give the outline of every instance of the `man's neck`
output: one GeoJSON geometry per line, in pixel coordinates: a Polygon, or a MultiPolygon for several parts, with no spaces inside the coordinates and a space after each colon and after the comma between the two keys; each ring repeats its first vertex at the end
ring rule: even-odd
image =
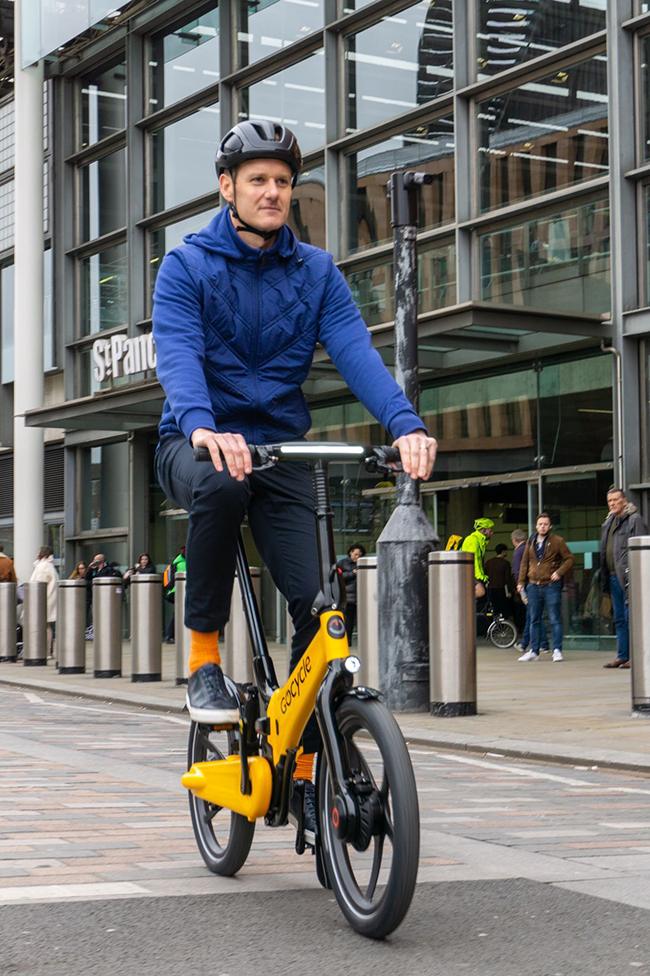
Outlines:
{"type": "Polygon", "coordinates": [[[543,535],[542,535],[538,533],[537,536],[537,543],[540,544],[544,542],[548,537],[548,533],[543,535]]]}

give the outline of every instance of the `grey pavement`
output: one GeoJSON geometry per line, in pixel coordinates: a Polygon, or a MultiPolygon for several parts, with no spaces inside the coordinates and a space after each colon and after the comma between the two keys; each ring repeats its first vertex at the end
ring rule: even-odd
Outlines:
{"type": "MultiPolygon", "coordinates": [[[[650,772],[650,718],[633,717],[631,707],[631,671],[602,669],[612,653],[593,651],[568,651],[562,663],[553,663],[547,654],[534,663],[519,663],[517,649],[501,650],[485,646],[478,649],[478,715],[448,718],[434,717],[424,712],[397,715],[406,738],[413,743],[478,752],[530,758],[570,764],[576,763],[650,772]]],[[[175,684],[175,647],[163,646],[163,681],[136,684],[130,680],[130,648],[128,642],[123,646],[123,678],[101,679],[93,678],[92,645],[87,644],[87,670],[85,675],[59,675],[52,660],[47,667],[27,668],[21,664],[0,663],[0,684],[10,685],[144,707],[173,714],[183,711],[185,690],[175,684]]],[[[271,645],[278,675],[286,674],[287,654],[284,645],[271,645]]]]}

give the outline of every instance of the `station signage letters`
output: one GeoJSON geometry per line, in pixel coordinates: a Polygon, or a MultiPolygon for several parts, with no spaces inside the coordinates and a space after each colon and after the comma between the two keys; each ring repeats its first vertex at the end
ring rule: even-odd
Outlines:
{"type": "Polygon", "coordinates": [[[92,346],[93,368],[93,374],[96,380],[101,383],[107,379],[115,379],[155,369],[156,365],[156,352],[152,334],[150,332],[139,336],[129,337],[125,334],[116,334],[103,339],[97,339],[92,346]]]}

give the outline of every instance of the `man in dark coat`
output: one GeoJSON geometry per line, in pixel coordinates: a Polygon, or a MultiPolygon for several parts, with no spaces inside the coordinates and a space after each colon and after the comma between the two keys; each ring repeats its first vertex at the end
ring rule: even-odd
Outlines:
{"type": "Polygon", "coordinates": [[[600,548],[601,584],[604,592],[609,593],[611,598],[617,644],[617,653],[615,659],[604,665],[605,668],[629,668],[629,634],[628,579],[628,543],[631,536],[648,535],[648,528],[633,503],[629,502],[623,490],[613,486],[607,493],[608,515],[602,526],[600,548]]]}

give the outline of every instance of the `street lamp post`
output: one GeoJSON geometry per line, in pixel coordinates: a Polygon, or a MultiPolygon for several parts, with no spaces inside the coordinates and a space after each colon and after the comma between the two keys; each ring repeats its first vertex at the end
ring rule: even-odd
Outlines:
{"type": "MultiPolygon", "coordinates": [[[[390,708],[400,711],[429,709],[429,661],[427,564],[428,554],[438,546],[438,539],[421,508],[418,482],[400,473],[397,478],[397,504],[378,540],[379,669],[382,690],[390,708]]],[[[387,187],[391,203],[391,220],[394,232],[395,322],[395,377],[416,410],[418,406],[417,305],[417,260],[416,245],[418,196],[421,187],[432,182],[430,173],[393,173],[387,187]]]]}

